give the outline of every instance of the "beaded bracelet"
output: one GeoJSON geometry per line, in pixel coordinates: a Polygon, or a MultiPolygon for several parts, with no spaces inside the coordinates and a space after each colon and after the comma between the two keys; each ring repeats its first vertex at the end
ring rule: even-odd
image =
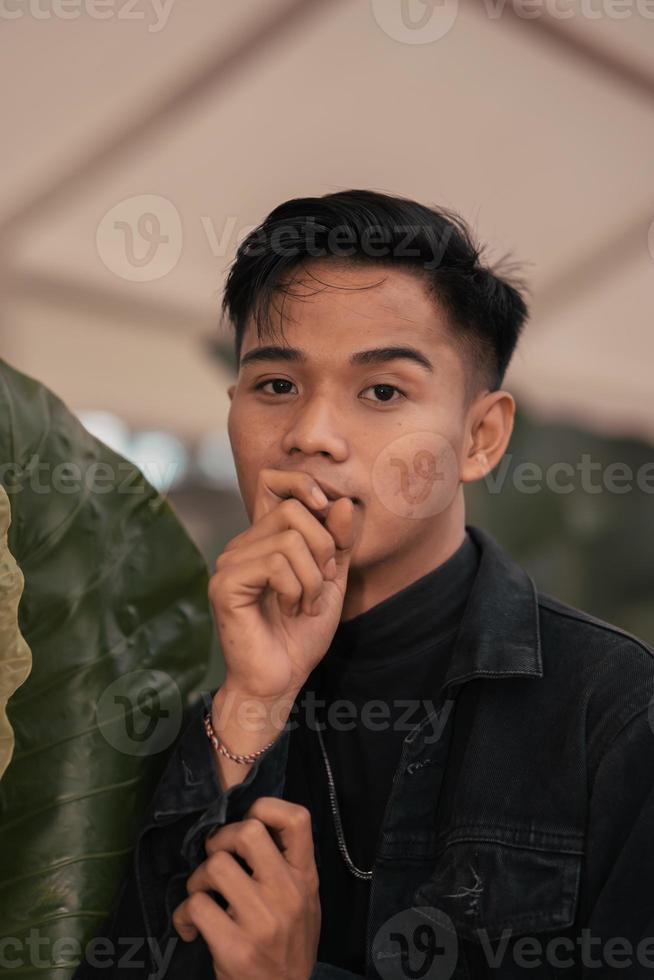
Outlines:
{"type": "Polygon", "coordinates": [[[230,759],[238,763],[247,764],[254,762],[256,758],[265,752],[275,742],[275,738],[265,746],[253,753],[244,755],[237,755],[230,753],[218,738],[212,726],[210,716],[210,712],[207,712],[204,717],[204,725],[206,733],[214,748],[230,759]]]}

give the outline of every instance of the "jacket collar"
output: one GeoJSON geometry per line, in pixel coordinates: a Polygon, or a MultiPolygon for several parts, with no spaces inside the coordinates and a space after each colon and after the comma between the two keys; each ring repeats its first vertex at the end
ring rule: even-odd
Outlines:
{"type": "Polygon", "coordinates": [[[481,551],[479,568],[466,605],[445,680],[446,685],[462,682],[477,676],[502,678],[514,676],[543,677],[537,593],[534,582],[528,574],[499,544],[491,534],[473,525],[465,525],[481,551]]]}

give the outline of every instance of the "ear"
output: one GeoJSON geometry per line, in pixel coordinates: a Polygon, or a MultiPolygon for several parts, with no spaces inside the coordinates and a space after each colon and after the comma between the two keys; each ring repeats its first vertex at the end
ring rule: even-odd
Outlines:
{"type": "Polygon", "coordinates": [[[228,387],[227,392],[231,403],[233,396],[236,386],[237,385],[233,384],[228,387]]]}
{"type": "Polygon", "coordinates": [[[504,454],[508,445],[513,427],[515,412],[515,400],[508,391],[500,390],[487,393],[474,402],[470,409],[464,457],[462,461],[460,478],[462,482],[473,482],[482,478],[492,471],[504,454]]]}

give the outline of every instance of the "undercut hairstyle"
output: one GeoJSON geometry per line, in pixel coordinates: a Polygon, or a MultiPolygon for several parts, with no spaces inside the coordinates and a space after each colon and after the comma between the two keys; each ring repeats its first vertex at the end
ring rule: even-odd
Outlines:
{"type": "Polygon", "coordinates": [[[523,293],[530,292],[523,278],[514,274],[517,262],[506,263],[506,254],[493,268],[481,259],[485,247],[479,245],[462,216],[447,207],[428,207],[407,198],[355,188],[318,197],[295,198],[278,205],[241,243],[226,279],[221,310],[234,329],[236,361],[239,365],[243,336],[248,323],[254,322],[259,340],[275,334],[271,309],[280,313],[280,326],[283,334],[283,308],[275,307],[276,296],[307,297],[292,288],[301,271],[316,280],[316,291],[328,285],[311,273],[306,264],[315,259],[327,259],[346,265],[369,265],[372,270],[403,269],[419,278],[434,303],[435,312],[441,313],[466,367],[466,395],[468,402],[478,391],[499,389],[529,313],[523,293]]]}

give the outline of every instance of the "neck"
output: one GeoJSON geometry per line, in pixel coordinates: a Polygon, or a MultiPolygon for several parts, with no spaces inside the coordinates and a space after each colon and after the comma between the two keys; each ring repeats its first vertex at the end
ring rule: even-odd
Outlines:
{"type": "Polygon", "coordinates": [[[351,568],[340,621],[351,619],[404,588],[444,562],[461,546],[465,537],[465,504],[463,494],[460,489],[449,509],[438,516],[443,519],[433,523],[429,533],[422,534],[406,554],[398,552],[382,563],[360,570],[351,568]]]}

